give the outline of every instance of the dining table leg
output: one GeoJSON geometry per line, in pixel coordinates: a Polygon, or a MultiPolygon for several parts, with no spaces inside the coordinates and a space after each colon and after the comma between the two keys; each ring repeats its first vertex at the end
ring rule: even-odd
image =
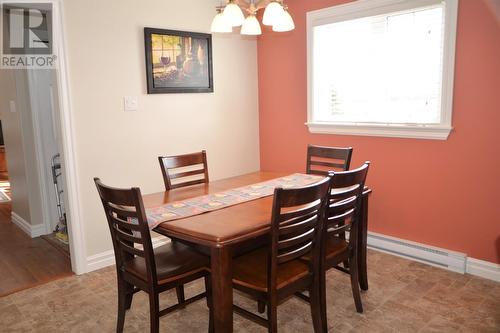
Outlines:
{"type": "Polygon", "coordinates": [[[360,286],[361,290],[368,290],[367,263],[367,240],[368,218],[368,202],[371,191],[372,190],[368,189],[363,192],[361,212],[360,211],[361,219],[359,225],[358,223],[359,228],[358,233],[359,237],[358,248],[358,279],[360,286]]]}
{"type": "Polygon", "coordinates": [[[232,260],[231,249],[227,246],[216,248],[211,248],[211,278],[212,282],[213,312],[214,324],[215,332],[222,333],[233,332],[233,301],[232,278],[232,260]]]}

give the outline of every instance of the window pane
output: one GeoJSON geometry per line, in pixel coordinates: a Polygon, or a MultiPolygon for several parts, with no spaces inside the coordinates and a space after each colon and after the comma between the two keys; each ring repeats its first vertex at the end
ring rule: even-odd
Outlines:
{"type": "Polygon", "coordinates": [[[395,123],[439,123],[441,111],[441,90],[443,39],[443,7],[439,7],[358,19],[314,27],[313,61],[314,75],[313,90],[314,105],[313,116],[315,121],[356,122],[395,123]]]}

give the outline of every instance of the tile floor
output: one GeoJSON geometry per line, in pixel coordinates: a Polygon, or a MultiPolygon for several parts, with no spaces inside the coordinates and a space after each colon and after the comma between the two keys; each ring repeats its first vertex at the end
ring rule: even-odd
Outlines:
{"type": "MultiPolygon", "coordinates": [[[[500,283],[466,275],[462,275],[374,251],[369,251],[369,291],[362,294],[365,314],[356,314],[351,296],[348,276],[332,270],[328,275],[328,311],[330,332],[500,332],[500,283]]],[[[61,279],[29,290],[22,291],[0,299],[0,332],[111,332],[115,331],[116,309],[116,291],[114,266],[93,273],[61,279]]],[[[207,332],[208,312],[205,301],[200,301],[182,310],[161,318],[160,326],[161,332],[207,332]]],[[[312,332],[308,305],[296,298],[292,298],[279,307],[279,332],[312,332]]],[[[147,332],[149,328],[148,304],[146,294],[140,293],[134,297],[131,311],[127,312],[125,332],[147,332]]],[[[236,315],[234,319],[235,332],[267,332],[262,328],[236,315]]],[[[236,294],[235,302],[255,311],[255,304],[236,294]]],[[[175,300],[175,293],[168,292],[162,295],[162,304],[172,304],[175,300]]],[[[196,282],[186,287],[186,293],[191,294],[202,289],[202,283],[196,282]]]]}

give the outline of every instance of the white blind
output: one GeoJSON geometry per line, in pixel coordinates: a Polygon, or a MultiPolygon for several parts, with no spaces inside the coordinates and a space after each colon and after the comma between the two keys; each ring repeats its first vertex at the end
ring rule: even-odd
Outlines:
{"type": "Polygon", "coordinates": [[[314,27],[313,64],[313,117],[315,121],[360,123],[415,124],[440,124],[443,63],[444,8],[440,5],[433,7],[369,17],[329,24],[314,27]]]}

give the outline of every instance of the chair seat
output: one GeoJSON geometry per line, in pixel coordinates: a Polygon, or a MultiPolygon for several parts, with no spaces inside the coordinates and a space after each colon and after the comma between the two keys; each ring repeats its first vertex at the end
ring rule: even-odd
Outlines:
{"type": "MultiPolygon", "coordinates": [[[[264,292],[267,292],[268,274],[268,259],[269,247],[263,247],[234,259],[233,262],[233,284],[238,285],[264,292]]],[[[296,259],[279,265],[277,277],[277,289],[280,289],[308,275],[309,273],[309,265],[299,259],[296,259]]]]}
{"type": "MultiPolygon", "coordinates": [[[[336,236],[334,236],[328,235],[326,241],[326,258],[327,260],[335,257],[347,250],[348,245],[347,241],[336,236]]],[[[308,254],[303,257],[303,258],[307,260],[310,260],[310,255],[308,254]]]]}
{"type": "Polygon", "coordinates": [[[335,236],[327,236],[326,245],[326,258],[328,259],[332,257],[334,257],[343,252],[347,249],[349,243],[345,240],[335,236]]]}
{"type": "MultiPolygon", "coordinates": [[[[171,242],[167,244],[154,249],[157,276],[159,284],[165,283],[178,278],[183,275],[188,275],[204,269],[208,269],[209,263],[209,258],[197,252],[188,246],[178,242],[171,242]]],[[[147,280],[147,271],[145,261],[141,256],[136,258],[123,264],[125,271],[134,275],[138,278],[143,280],[147,280]]]]}

